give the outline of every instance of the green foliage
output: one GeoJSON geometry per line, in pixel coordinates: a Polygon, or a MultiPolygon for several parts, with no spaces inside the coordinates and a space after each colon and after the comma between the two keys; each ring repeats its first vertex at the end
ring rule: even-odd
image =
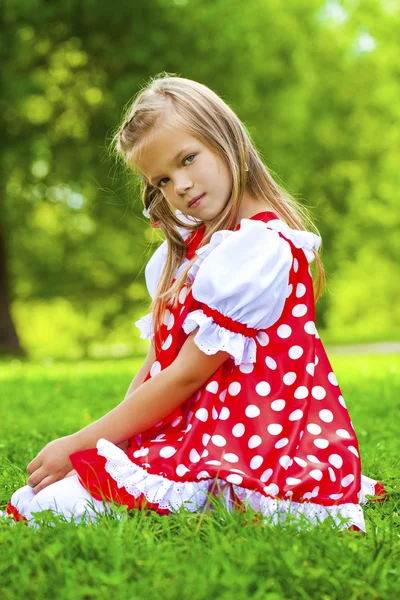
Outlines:
{"type": "MultiPolygon", "coordinates": [[[[74,599],[81,600],[111,598],[116,600],[129,598],[176,599],[255,599],[259,600],[308,599],[391,600],[399,596],[399,497],[398,456],[400,451],[398,434],[399,406],[394,400],[400,394],[400,356],[331,357],[332,362],[359,438],[364,474],[384,482],[390,494],[384,503],[371,503],[364,508],[368,535],[355,532],[340,532],[328,522],[310,529],[292,521],[283,526],[270,526],[267,520],[254,522],[259,515],[253,511],[227,513],[217,500],[213,499],[214,511],[191,514],[184,510],[163,517],[150,511],[115,509],[94,525],[74,524],[46,513],[36,514],[38,529],[29,528],[23,523],[10,524],[9,518],[0,516],[0,567],[1,597],[8,600],[30,597],[55,600],[74,599]]],[[[3,393],[0,408],[1,435],[0,454],[0,509],[4,509],[13,491],[26,483],[25,466],[50,439],[70,433],[102,415],[122,399],[140,362],[125,361],[37,364],[15,361],[0,366],[0,375],[3,393]]]]}
{"type": "Polygon", "coordinates": [[[0,42],[4,83],[0,96],[3,119],[0,129],[4,150],[0,163],[0,234],[4,236],[8,259],[9,295],[20,336],[31,357],[91,355],[93,344],[102,345],[113,333],[131,329],[132,314],[145,314],[148,301],[143,284],[143,266],[162,238],[149,231],[142,214],[138,186],[117,164],[107,148],[126,104],[149,78],[164,70],[203,82],[222,96],[244,121],[269,168],[300,201],[309,207],[322,234],[330,291],[317,306],[320,327],[345,331],[344,338],[362,339],[368,327],[370,337],[384,338],[400,328],[399,313],[391,308],[400,291],[397,272],[399,213],[397,209],[399,128],[397,55],[400,14],[396,3],[368,0],[362,3],[330,0],[252,1],[142,0],[134,3],[123,0],[115,7],[103,0],[95,3],[90,0],[52,3],[41,0],[25,3],[6,0],[3,12],[5,27],[0,42]],[[29,310],[45,311],[55,330],[34,338],[29,330],[29,310]],[[60,336],[68,312],[73,315],[71,331],[60,336]],[[373,283],[368,275],[371,267],[379,275],[373,283]],[[64,313],[54,306],[64,298],[64,313]],[[372,303],[366,307],[365,293],[372,303]]]}

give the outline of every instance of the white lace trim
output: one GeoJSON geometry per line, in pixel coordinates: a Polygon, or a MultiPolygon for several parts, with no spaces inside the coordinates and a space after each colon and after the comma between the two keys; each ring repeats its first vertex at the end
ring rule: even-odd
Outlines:
{"type": "Polygon", "coordinates": [[[291,229],[288,225],[279,219],[274,219],[266,223],[267,227],[281,233],[291,241],[296,248],[301,248],[304,252],[307,258],[308,263],[310,263],[315,259],[312,249],[318,250],[322,241],[320,236],[308,231],[298,230],[291,229]]]}
{"type": "Polygon", "coordinates": [[[228,352],[234,360],[236,366],[243,364],[256,362],[256,343],[254,339],[226,329],[215,323],[212,317],[207,316],[200,308],[188,314],[183,323],[182,327],[186,334],[189,334],[198,327],[200,328],[194,338],[195,343],[201,351],[208,355],[212,355],[220,351],[228,352]]]}
{"type": "MultiPolygon", "coordinates": [[[[208,474],[204,471],[197,475],[203,479],[197,482],[178,482],[172,481],[160,475],[150,474],[139,466],[135,465],[121,449],[102,437],[97,444],[98,454],[106,459],[105,469],[116,482],[119,488],[124,487],[127,492],[137,499],[142,493],[148,501],[162,509],[173,511],[178,510],[184,505],[190,512],[195,512],[204,507],[207,501],[207,495],[211,487],[215,482],[215,478],[206,478],[208,474]]],[[[231,484],[236,495],[245,506],[249,505],[257,512],[261,512],[263,516],[272,517],[273,523],[281,523],[287,514],[306,517],[312,524],[317,524],[330,516],[340,528],[345,528],[355,525],[365,532],[365,525],[362,508],[359,504],[348,503],[340,505],[325,506],[310,502],[299,503],[288,500],[279,500],[225,481],[218,478],[215,487],[222,492],[222,497],[228,501],[227,510],[233,510],[233,505],[231,491],[231,484]],[[347,523],[342,523],[341,518],[350,519],[347,523]]]]}
{"type": "Polygon", "coordinates": [[[154,314],[150,313],[140,318],[136,323],[135,321],[135,325],[140,331],[140,338],[145,339],[154,337],[153,322],[153,315],[154,314]]]}

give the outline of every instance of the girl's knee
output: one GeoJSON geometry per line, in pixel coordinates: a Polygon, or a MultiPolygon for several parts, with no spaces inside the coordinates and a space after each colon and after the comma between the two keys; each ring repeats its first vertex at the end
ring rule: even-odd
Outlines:
{"type": "Polygon", "coordinates": [[[18,513],[25,517],[29,510],[29,506],[31,502],[35,497],[35,495],[32,489],[28,484],[19,489],[14,492],[11,498],[10,502],[13,507],[17,509],[18,513]]]}

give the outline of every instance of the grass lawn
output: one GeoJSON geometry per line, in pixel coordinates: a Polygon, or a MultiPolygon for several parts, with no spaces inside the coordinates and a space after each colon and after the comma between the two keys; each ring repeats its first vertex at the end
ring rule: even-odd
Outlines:
{"type": "MultiPolygon", "coordinates": [[[[164,516],[137,510],[125,513],[123,520],[105,515],[97,525],[73,524],[60,520],[55,526],[47,525],[44,518],[41,528],[33,529],[20,522],[11,526],[6,518],[0,518],[0,597],[4,600],[15,600],[20,598],[77,600],[84,599],[214,599],[234,600],[333,599],[394,599],[400,597],[399,449],[400,355],[332,356],[331,360],[359,438],[364,474],[384,482],[389,494],[388,501],[365,506],[368,535],[355,532],[339,532],[327,522],[308,531],[290,523],[281,528],[252,523],[251,513],[225,513],[218,504],[215,511],[201,515],[184,512],[164,516]]],[[[122,361],[39,364],[18,362],[0,363],[0,510],[4,508],[14,490],[26,483],[25,466],[49,440],[74,432],[105,413],[123,398],[140,362],[122,361]]]]}

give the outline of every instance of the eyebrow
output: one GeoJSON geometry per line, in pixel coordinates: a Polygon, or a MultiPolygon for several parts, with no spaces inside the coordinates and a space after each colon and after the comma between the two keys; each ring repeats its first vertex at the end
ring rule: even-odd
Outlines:
{"type": "MultiPolygon", "coordinates": [[[[190,147],[187,147],[181,150],[180,150],[174,158],[172,162],[174,162],[183,154],[190,150],[190,147]]],[[[150,183],[154,183],[156,180],[160,180],[162,176],[163,175],[158,175],[160,176],[151,177],[153,178],[149,179],[150,183]]]]}

